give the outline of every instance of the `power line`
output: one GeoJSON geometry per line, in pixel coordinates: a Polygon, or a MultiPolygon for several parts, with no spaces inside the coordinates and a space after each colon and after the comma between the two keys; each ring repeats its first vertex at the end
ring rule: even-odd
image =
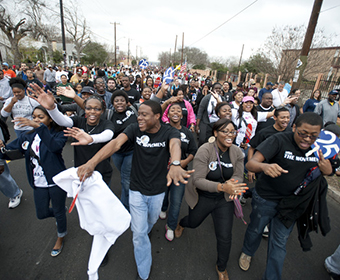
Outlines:
{"type": "Polygon", "coordinates": [[[203,39],[215,31],[228,22],[240,14],[254,4],[259,0],[256,0],[250,4],[246,7],[236,14],[220,25],[211,31],[201,38],[190,45],[188,46],[191,46],[195,44],[203,39]]]}
{"type": "Polygon", "coordinates": [[[325,10],[322,10],[320,13],[333,9],[340,6],[340,5],[335,5],[337,6],[334,6],[325,10]]]}

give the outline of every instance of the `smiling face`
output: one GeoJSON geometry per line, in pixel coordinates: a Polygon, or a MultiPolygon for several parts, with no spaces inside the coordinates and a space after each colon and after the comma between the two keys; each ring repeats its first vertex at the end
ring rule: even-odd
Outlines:
{"type": "Polygon", "coordinates": [[[297,128],[295,124],[293,125],[294,139],[299,148],[303,150],[306,150],[314,143],[318,136],[322,128],[318,125],[312,125],[305,123],[303,123],[298,127],[297,128]]]}
{"type": "Polygon", "coordinates": [[[288,126],[290,119],[290,113],[287,111],[283,111],[279,113],[277,117],[274,115],[273,117],[275,121],[275,128],[280,131],[281,131],[285,130],[288,126]]]}
{"type": "Polygon", "coordinates": [[[148,87],[152,87],[153,83],[153,81],[151,77],[150,77],[146,80],[146,84],[148,87]]]}
{"type": "Polygon", "coordinates": [[[272,94],[270,93],[265,93],[264,95],[263,93],[261,105],[265,108],[270,108],[268,107],[272,106],[273,100],[272,94]]]}
{"type": "Polygon", "coordinates": [[[122,96],[116,96],[113,101],[113,106],[115,110],[119,113],[125,112],[127,108],[127,106],[126,99],[122,96]]]}
{"type": "Polygon", "coordinates": [[[253,110],[254,103],[251,101],[246,101],[248,102],[243,102],[242,105],[243,111],[246,112],[251,112],[252,108],[253,110]]]}
{"type": "Polygon", "coordinates": [[[318,90],[314,92],[314,99],[318,99],[319,95],[320,97],[321,92],[318,90]]]}
{"type": "Polygon", "coordinates": [[[181,122],[182,116],[182,109],[180,105],[178,104],[173,104],[168,111],[168,115],[170,122],[170,124],[176,124],[180,122],[181,122]]]}
{"type": "Polygon", "coordinates": [[[223,90],[224,92],[228,92],[229,90],[229,83],[225,83],[227,82],[223,83],[223,90]]]}
{"type": "Polygon", "coordinates": [[[95,99],[88,99],[90,100],[86,101],[85,108],[85,112],[87,120],[87,124],[93,126],[97,125],[99,123],[101,114],[103,113],[103,109],[102,104],[99,100],[95,99]]]}
{"type": "Polygon", "coordinates": [[[182,102],[184,99],[184,94],[182,90],[179,90],[177,94],[177,98],[178,97],[180,102],[182,102]]]}
{"type": "Polygon", "coordinates": [[[222,88],[220,84],[216,84],[213,89],[213,91],[214,91],[220,95],[222,94],[222,88]]]}
{"type": "Polygon", "coordinates": [[[231,119],[232,113],[231,107],[229,105],[225,105],[221,107],[219,111],[218,115],[220,118],[224,118],[231,119]]]}
{"type": "Polygon", "coordinates": [[[229,123],[227,126],[220,129],[218,130],[220,131],[214,131],[214,135],[216,138],[217,144],[219,148],[223,151],[224,151],[231,146],[236,136],[236,131],[232,123],[229,123]]]}
{"type": "Polygon", "coordinates": [[[150,106],[148,106],[142,103],[139,108],[138,112],[138,116],[137,120],[139,125],[139,130],[153,133],[152,132],[157,124],[159,124],[159,120],[160,116],[159,114],[154,114],[150,106]]]}
{"type": "Polygon", "coordinates": [[[51,124],[53,120],[40,109],[34,109],[32,116],[34,122],[38,123],[39,124],[43,123],[45,125],[49,128],[51,127],[51,124]]]}
{"type": "Polygon", "coordinates": [[[235,101],[239,103],[242,101],[243,97],[243,93],[242,92],[238,92],[235,96],[235,101]]]}
{"type": "Polygon", "coordinates": [[[149,100],[151,96],[151,92],[152,93],[150,88],[146,87],[143,89],[142,96],[144,100],[149,100]]]}

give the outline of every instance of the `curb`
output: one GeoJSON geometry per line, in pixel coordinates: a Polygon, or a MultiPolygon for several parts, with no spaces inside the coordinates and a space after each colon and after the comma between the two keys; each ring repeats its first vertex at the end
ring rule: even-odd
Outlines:
{"type": "Polygon", "coordinates": [[[339,192],[336,188],[329,185],[328,184],[328,189],[327,196],[328,196],[335,200],[336,202],[340,204],[340,190],[339,192]]]}

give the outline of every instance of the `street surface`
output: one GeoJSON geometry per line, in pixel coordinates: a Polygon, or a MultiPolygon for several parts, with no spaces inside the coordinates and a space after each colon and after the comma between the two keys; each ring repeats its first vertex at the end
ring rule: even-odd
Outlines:
{"type": "MultiPolygon", "coordinates": [[[[74,280],[87,279],[87,265],[92,241],[92,237],[85,231],[80,228],[76,208],[71,214],[67,214],[68,222],[68,234],[65,239],[64,249],[58,257],[52,258],[50,254],[56,240],[56,228],[55,219],[38,220],[35,215],[33,192],[27,181],[24,160],[9,162],[11,173],[24,193],[21,203],[16,209],[7,209],[8,199],[0,193],[0,280],[74,280]]],[[[216,240],[210,215],[198,229],[185,229],[181,238],[170,242],[164,238],[166,221],[159,220],[154,227],[151,236],[153,263],[150,280],[171,279],[189,280],[194,279],[218,279],[215,268],[216,256],[216,240]]],[[[303,252],[298,241],[296,229],[293,230],[287,245],[287,254],[283,270],[283,279],[315,280],[330,279],[323,266],[325,258],[334,252],[340,242],[340,205],[331,198],[327,198],[332,230],[325,238],[319,233],[311,233],[313,245],[311,252],[303,252]]],[[[109,251],[109,261],[107,266],[99,269],[99,279],[135,280],[137,271],[133,255],[132,234],[129,228],[116,242],[109,251]]],[[[246,228],[242,221],[234,218],[232,249],[227,268],[231,280],[246,280],[261,279],[265,268],[266,258],[267,242],[264,238],[251,264],[249,272],[243,272],[238,266],[238,261],[246,228]]],[[[73,166],[73,149],[68,142],[64,150],[63,156],[67,167],[73,166]]],[[[120,197],[120,177],[118,171],[115,167],[111,187],[116,196],[120,197]]],[[[244,209],[245,220],[249,221],[251,207],[249,199],[244,209]]],[[[180,218],[187,214],[187,205],[183,201],[180,218]]],[[[66,205],[70,206],[72,200],[68,197],[66,205]]]]}

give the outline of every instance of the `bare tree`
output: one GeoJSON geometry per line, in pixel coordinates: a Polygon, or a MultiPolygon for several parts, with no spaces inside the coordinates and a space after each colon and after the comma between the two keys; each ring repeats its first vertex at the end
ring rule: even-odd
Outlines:
{"type": "Polygon", "coordinates": [[[29,6],[25,13],[29,17],[31,18],[33,27],[32,29],[31,36],[36,40],[41,40],[46,43],[49,60],[53,62],[53,51],[52,42],[57,39],[60,35],[55,27],[59,20],[55,20],[55,15],[51,14],[46,11],[46,4],[41,0],[30,0],[34,4],[29,6]]]}
{"type": "Polygon", "coordinates": [[[1,31],[5,34],[10,44],[13,55],[13,60],[15,64],[20,64],[22,56],[19,50],[19,41],[23,38],[27,36],[32,30],[32,26],[28,23],[26,17],[19,17],[15,15],[22,14],[17,10],[19,6],[19,1],[16,1],[4,4],[0,4],[0,27],[1,31]],[[13,5],[15,9],[13,11],[13,5]]]}
{"type": "MultiPolygon", "coordinates": [[[[266,72],[271,74],[277,78],[280,74],[284,80],[288,80],[292,77],[297,60],[300,54],[299,52],[283,51],[286,50],[300,50],[302,46],[306,31],[306,27],[304,25],[298,26],[290,26],[289,25],[282,27],[274,27],[270,36],[268,36],[263,45],[256,53],[271,60],[272,66],[266,72]]],[[[313,37],[312,48],[318,48],[332,45],[332,38],[334,35],[327,36],[323,29],[317,29],[313,37]]]]}
{"type": "Polygon", "coordinates": [[[65,7],[65,28],[67,32],[72,39],[73,43],[74,43],[77,54],[77,60],[80,61],[82,52],[83,50],[90,41],[90,32],[89,28],[86,23],[86,19],[79,12],[79,7],[75,3],[71,1],[70,3],[70,7],[65,7]]]}

